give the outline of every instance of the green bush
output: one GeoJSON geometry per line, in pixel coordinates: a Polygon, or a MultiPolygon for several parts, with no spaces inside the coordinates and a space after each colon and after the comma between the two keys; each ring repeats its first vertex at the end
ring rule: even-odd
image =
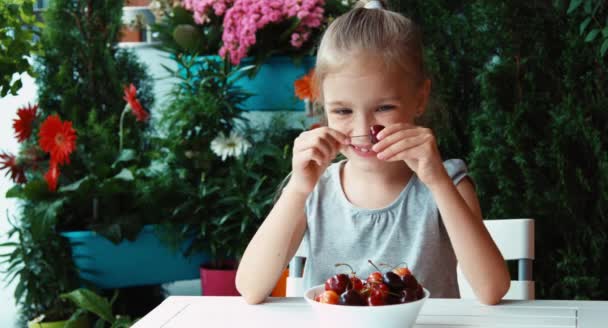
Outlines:
{"type": "Polygon", "coordinates": [[[608,220],[604,211],[608,203],[608,142],[606,133],[608,125],[607,65],[602,38],[608,36],[608,30],[602,30],[608,16],[608,6],[603,1],[543,1],[513,2],[481,1],[397,1],[391,1],[396,9],[409,15],[422,26],[430,71],[433,78],[433,102],[439,114],[435,129],[444,158],[461,157],[467,160],[476,184],[484,215],[488,219],[530,217],[536,219],[536,244],[535,279],[538,298],[565,299],[608,299],[608,280],[606,276],[608,244],[608,220]],[[588,36],[594,28],[603,32],[594,33],[599,41],[595,42],[588,36]],[[590,16],[593,23],[586,22],[590,16]]]}

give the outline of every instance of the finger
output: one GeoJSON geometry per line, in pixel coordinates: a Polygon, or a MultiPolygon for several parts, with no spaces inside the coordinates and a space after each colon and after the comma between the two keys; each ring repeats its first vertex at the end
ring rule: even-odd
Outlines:
{"type": "Polygon", "coordinates": [[[350,138],[344,134],[339,131],[330,128],[326,128],[321,132],[324,132],[326,136],[330,137],[337,141],[339,143],[343,145],[349,145],[350,143],[350,138]]]}
{"type": "Polygon", "coordinates": [[[377,134],[378,141],[383,139],[387,136],[401,130],[406,130],[416,128],[417,126],[407,123],[398,123],[400,124],[396,124],[390,125],[386,127],[377,134]]]}
{"type": "Polygon", "coordinates": [[[317,148],[311,148],[298,153],[294,157],[294,166],[300,169],[304,169],[309,165],[311,161],[315,163],[320,166],[323,166],[325,162],[323,155],[317,148]]]}
{"type": "Polygon", "coordinates": [[[420,135],[422,135],[421,130],[415,128],[413,129],[399,130],[389,135],[386,135],[384,139],[372,146],[372,150],[378,153],[382,152],[384,150],[394,144],[401,141],[418,137],[420,135]]]}
{"type": "Polygon", "coordinates": [[[325,160],[329,161],[333,159],[336,155],[332,155],[338,147],[338,142],[331,138],[325,139],[324,140],[323,136],[311,136],[311,138],[305,141],[299,146],[298,151],[303,151],[308,149],[315,148],[319,150],[324,156],[325,160]]]}
{"type": "Polygon", "coordinates": [[[378,153],[377,158],[389,161],[392,160],[403,160],[407,158],[410,154],[404,153],[408,151],[408,150],[416,148],[429,142],[430,136],[426,134],[419,134],[418,136],[402,139],[394,143],[382,151],[378,153]]]}

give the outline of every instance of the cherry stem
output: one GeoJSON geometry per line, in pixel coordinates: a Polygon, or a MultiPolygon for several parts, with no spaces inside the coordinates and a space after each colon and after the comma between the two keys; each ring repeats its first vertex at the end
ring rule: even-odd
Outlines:
{"type": "Polygon", "coordinates": [[[369,258],[368,261],[374,268],[380,272],[381,272],[381,268],[380,270],[369,258]]]}
{"type": "Polygon", "coordinates": [[[390,267],[392,266],[386,263],[379,263],[378,265],[382,267],[392,268],[391,269],[391,270],[394,268],[390,267]]]}
{"type": "Polygon", "coordinates": [[[350,265],[346,263],[337,263],[336,262],[335,267],[344,266],[346,266],[350,269],[352,274],[355,275],[356,273],[350,265]]]}
{"type": "Polygon", "coordinates": [[[397,268],[399,268],[402,264],[406,265],[404,267],[409,269],[409,267],[407,263],[408,262],[404,262],[400,263],[396,266],[392,268],[393,270],[397,268]]]}

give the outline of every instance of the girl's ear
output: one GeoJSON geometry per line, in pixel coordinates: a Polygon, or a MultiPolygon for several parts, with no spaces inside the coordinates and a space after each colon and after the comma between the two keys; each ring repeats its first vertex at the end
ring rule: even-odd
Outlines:
{"type": "Polygon", "coordinates": [[[423,82],[420,87],[418,92],[416,110],[416,117],[419,117],[423,115],[426,110],[428,102],[432,84],[430,79],[426,78],[423,82]]]}

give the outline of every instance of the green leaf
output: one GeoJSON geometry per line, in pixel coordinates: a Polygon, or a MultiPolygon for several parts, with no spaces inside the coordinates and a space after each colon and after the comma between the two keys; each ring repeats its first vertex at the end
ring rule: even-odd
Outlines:
{"type": "Polygon", "coordinates": [[[567,14],[570,14],[575,10],[581,5],[583,1],[581,0],[572,0],[570,3],[570,5],[567,11],[567,14]]]}
{"type": "Polygon", "coordinates": [[[124,162],[128,162],[134,160],[136,157],[136,151],[132,149],[123,149],[122,151],[116,160],[112,165],[114,169],[119,163],[124,162]]]}
{"type": "Polygon", "coordinates": [[[580,25],[579,30],[579,34],[582,36],[585,30],[588,26],[592,19],[591,17],[587,17],[580,25]]]}
{"type": "Polygon", "coordinates": [[[81,326],[77,324],[80,322],[78,321],[82,316],[86,315],[87,311],[83,309],[77,309],[68,320],[65,324],[64,328],[77,328],[81,326]]]}
{"type": "Polygon", "coordinates": [[[14,186],[8,190],[5,196],[7,198],[24,198],[25,194],[24,195],[23,189],[21,185],[16,185],[14,186]]]}
{"type": "Polygon", "coordinates": [[[112,314],[111,304],[105,299],[88,289],[84,288],[80,288],[69,293],[59,295],[63,299],[68,299],[76,305],[81,308],[87,311],[91,312],[95,314],[107,322],[112,324],[115,320],[112,314]]]}
{"type": "Polygon", "coordinates": [[[602,57],[605,56],[605,55],[608,50],[608,38],[604,40],[602,45],[600,51],[602,57]]]}
{"type": "Polygon", "coordinates": [[[127,181],[132,181],[134,180],[134,176],[130,170],[125,168],[123,168],[120,173],[113,177],[116,179],[127,181]]]}
{"type": "Polygon", "coordinates": [[[604,38],[608,38],[608,26],[606,27],[602,30],[602,35],[604,38]]]}
{"type": "Polygon", "coordinates": [[[79,189],[83,182],[87,181],[89,180],[89,176],[87,176],[77,181],[65,186],[60,187],[58,191],[61,192],[76,191],[79,189]]]}
{"type": "Polygon", "coordinates": [[[594,29],[592,30],[591,30],[585,39],[585,42],[592,42],[596,37],[599,34],[600,30],[598,29],[594,29]]]}

